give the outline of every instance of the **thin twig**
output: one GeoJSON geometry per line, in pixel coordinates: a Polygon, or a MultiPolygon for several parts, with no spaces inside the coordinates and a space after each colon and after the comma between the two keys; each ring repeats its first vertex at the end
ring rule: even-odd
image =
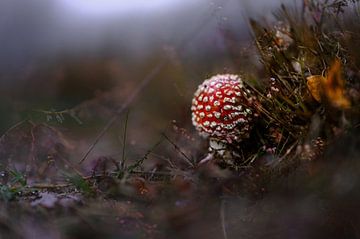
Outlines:
{"type": "Polygon", "coordinates": [[[163,138],[162,137],[159,141],[154,144],[154,146],[149,149],[141,159],[137,160],[134,164],[127,167],[127,171],[132,172],[134,172],[134,169],[137,168],[142,165],[142,164],[155,149],[156,148],[163,142],[163,138]]]}
{"type": "Polygon", "coordinates": [[[174,146],[175,150],[179,152],[184,158],[187,163],[192,167],[194,167],[194,164],[193,164],[191,159],[175,144],[171,139],[167,137],[167,135],[163,133],[162,136],[163,134],[163,136],[170,144],[174,146]]]}
{"type": "Polygon", "coordinates": [[[69,187],[74,185],[71,183],[54,184],[49,184],[41,183],[39,184],[35,184],[27,186],[27,188],[34,189],[51,189],[64,188],[69,187]]]}
{"type": "Polygon", "coordinates": [[[13,125],[4,132],[0,138],[1,141],[5,136],[6,136],[13,130],[17,128],[26,122],[28,122],[28,119],[24,119],[26,120],[23,120],[13,125]]]}
{"type": "Polygon", "coordinates": [[[129,113],[129,109],[126,114],[124,130],[123,136],[123,140],[122,157],[120,165],[120,168],[123,170],[125,166],[125,160],[126,162],[125,153],[126,146],[127,134],[128,123],[129,113]]]}
{"type": "Polygon", "coordinates": [[[224,238],[224,239],[228,239],[226,227],[225,212],[225,199],[223,198],[221,198],[220,209],[220,217],[222,230],[224,238]]]}

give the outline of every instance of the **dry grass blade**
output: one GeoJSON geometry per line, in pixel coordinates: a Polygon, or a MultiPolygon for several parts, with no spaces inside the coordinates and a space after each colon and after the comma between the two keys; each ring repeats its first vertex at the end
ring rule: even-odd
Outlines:
{"type": "Polygon", "coordinates": [[[127,134],[128,122],[129,114],[129,110],[128,110],[126,115],[124,127],[123,140],[122,157],[122,159],[120,163],[120,168],[123,170],[125,166],[125,160],[126,162],[125,154],[126,144],[127,134]]]}
{"type": "Polygon", "coordinates": [[[225,208],[225,199],[222,198],[221,200],[220,209],[220,217],[222,230],[224,238],[224,239],[228,239],[226,227],[225,208]]]}
{"type": "Polygon", "coordinates": [[[168,136],[163,133],[164,134],[162,134],[165,139],[172,145],[174,146],[175,150],[179,152],[183,157],[184,158],[186,163],[190,165],[188,166],[194,167],[194,163],[192,162],[191,158],[186,155],[179,147],[179,146],[176,145],[168,136]]]}

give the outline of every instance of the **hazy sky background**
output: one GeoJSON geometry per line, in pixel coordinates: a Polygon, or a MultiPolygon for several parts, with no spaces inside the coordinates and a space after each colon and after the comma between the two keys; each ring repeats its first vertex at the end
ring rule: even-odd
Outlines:
{"type": "Polygon", "coordinates": [[[6,71],[16,70],[31,61],[46,57],[51,58],[57,55],[66,53],[75,54],[84,52],[97,54],[107,49],[126,51],[134,57],[143,55],[162,44],[176,44],[181,39],[192,32],[201,22],[205,21],[202,32],[198,39],[199,47],[208,47],[203,44],[203,39],[215,37],[219,25],[224,24],[235,29],[245,38],[249,36],[244,19],[251,15],[269,15],[273,6],[278,6],[279,0],[153,0],[56,0],[49,1],[33,0],[1,0],[0,5],[0,70],[6,71]]]}

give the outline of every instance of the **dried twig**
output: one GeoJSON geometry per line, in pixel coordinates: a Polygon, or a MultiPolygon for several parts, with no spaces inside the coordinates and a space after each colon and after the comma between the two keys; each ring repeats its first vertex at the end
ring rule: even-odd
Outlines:
{"type": "Polygon", "coordinates": [[[188,166],[194,167],[194,165],[191,159],[176,145],[167,135],[163,133],[164,134],[162,134],[165,139],[172,145],[173,145],[176,151],[177,151],[184,157],[185,161],[186,162],[190,165],[188,166]]]}
{"type": "Polygon", "coordinates": [[[24,119],[26,120],[23,120],[13,125],[4,132],[2,136],[1,134],[0,140],[2,140],[13,130],[19,127],[25,123],[30,121],[28,119],[24,119]]]}
{"type": "Polygon", "coordinates": [[[225,213],[225,199],[223,198],[221,199],[220,208],[220,217],[222,230],[224,238],[224,239],[228,239],[226,228],[225,213]]]}
{"type": "Polygon", "coordinates": [[[129,114],[129,110],[128,110],[126,115],[124,128],[123,139],[123,140],[122,157],[120,165],[120,168],[123,170],[125,166],[125,160],[126,162],[125,153],[126,146],[127,134],[128,122],[129,114]]]}

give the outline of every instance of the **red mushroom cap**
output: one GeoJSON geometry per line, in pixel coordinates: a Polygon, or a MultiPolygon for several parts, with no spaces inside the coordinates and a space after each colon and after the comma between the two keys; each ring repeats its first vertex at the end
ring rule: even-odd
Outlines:
{"type": "Polygon", "coordinates": [[[240,142],[242,139],[247,138],[252,127],[252,122],[256,113],[255,106],[256,98],[252,90],[245,86],[239,75],[227,74],[223,74],[221,75],[216,75],[204,81],[198,88],[194,95],[191,108],[192,114],[192,123],[201,134],[205,136],[209,136],[229,143],[236,142],[240,142]]]}

